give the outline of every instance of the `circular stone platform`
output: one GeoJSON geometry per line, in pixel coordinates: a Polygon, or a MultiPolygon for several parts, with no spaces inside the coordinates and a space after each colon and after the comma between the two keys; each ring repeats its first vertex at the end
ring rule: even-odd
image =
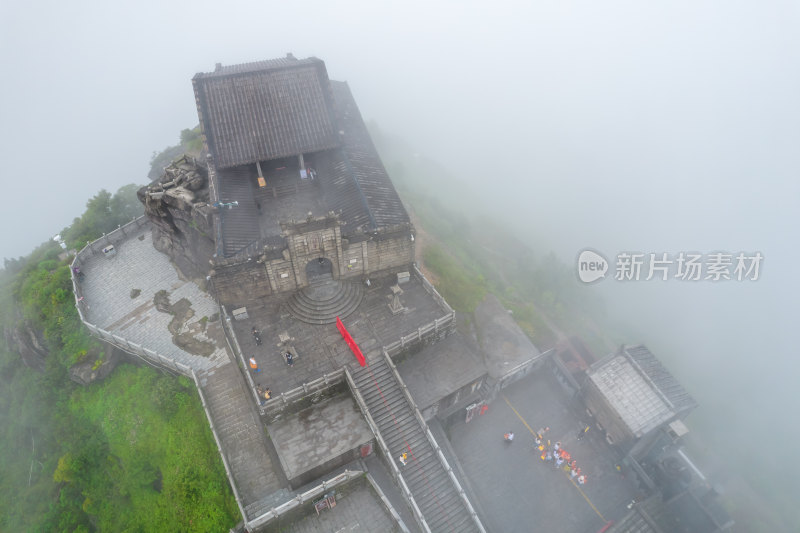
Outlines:
{"type": "Polygon", "coordinates": [[[318,325],[327,324],[335,322],[337,316],[343,318],[354,312],[360,304],[364,295],[364,290],[361,283],[335,280],[329,276],[316,279],[308,286],[302,289],[289,298],[286,304],[289,311],[294,317],[306,323],[318,325]]]}

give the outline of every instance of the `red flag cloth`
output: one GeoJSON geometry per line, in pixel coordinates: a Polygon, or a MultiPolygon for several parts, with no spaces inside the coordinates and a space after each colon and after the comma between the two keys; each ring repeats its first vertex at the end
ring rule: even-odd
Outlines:
{"type": "Polygon", "coordinates": [[[359,363],[362,367],[366,366],[365,358],[357,344],[352,337],[345,327],[341,320],[337,315],[336,321],[336,325],[338,330],[348,345],[355,356],[359,363]]]}

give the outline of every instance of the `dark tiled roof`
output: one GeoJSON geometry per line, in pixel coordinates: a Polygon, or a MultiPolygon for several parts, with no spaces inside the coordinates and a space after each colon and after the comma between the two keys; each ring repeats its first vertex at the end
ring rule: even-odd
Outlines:
{"type": "MultiPolygon", "coordinates": [[[[351,176],[352,184],[344,184],[343,191],[347,189],[347,197],[344,203],[352,204],[358,201],[368,209],[367,218],[361,217],[353,221],[357,226],[368,221],[376,228],[408,223],[409,217],[377,153],[347,83],[331,81],[331,85],[338,114],[343,146],[341,151],[342,157],[339,170],[351,176]]],[[[343,206],[343,211],[358,209],[353,205],[343,206]]]]}
{"type": "Polygon", "coordinates": [[[302,60],[280,59],[223,67],[215,72],[196,74],[193,82],[200,121],[217,169],[327,149],[339,145],[339,139],[332,107],[330,85],[324,63],[316,57],[302,60]]]}
{"type": "Polygon", "coordinates": [[[643,345],[625,347],[625,352],[636,364],[641,371],[645,374],[672,405],[674,412],[679,413],[694,409],[697,405],[696,401],[650,351],[643,345]]]}

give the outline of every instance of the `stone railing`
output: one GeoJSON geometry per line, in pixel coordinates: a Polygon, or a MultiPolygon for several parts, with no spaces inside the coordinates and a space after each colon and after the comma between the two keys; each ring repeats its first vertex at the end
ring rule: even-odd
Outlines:
{"type": "Polygon", "coordinates": [[[71,271],[73,290],[76,300],[76,306],[80,319],[92,335],[126,352],[139,358],[149,364],[190,377],[192,376],[192,368],[171,358],[114,334],[88,321],[84,312],[86,304],[83,298],[80,282],[76,279],[74,268],[81,266],[84,260],[91,256],[102,253],[102,249],[110,245],[122,242],[149,223],[147,218],[142,216],[88,244],[78,253],[71,264],[71,271]]]}
{"type": "Polygon", "coordinates": [[[385,507],[392,516],[402,533],[411,533],[400,516],[383,491],[370,473],[368,471],[366,475],[367,480],[374,490],[385,507]]]}
{"type": "Polygon", "coordinates": [[[256,390],[256,386],[254,382],[251,374],[248,370],[248,363],[245,357],[232,326],[232,320],[224,305],[220,305],[221,316],[223,328],[228,346],[238,359],[245,378],[254,397],[257,406],[260,406],[261,399],[259,398],[256,390]]]}
{"type": "Polygon", "coordinates": [[[326,493],[331,489],[362,476],[365,472],[346,470],[344,472],[316,486],[305,492],[299,494],[290,500],[278,506],[251,520],[246,520],[244,525],[246,529],[251,531],[259,528],[267,524],[272,520],[281,516],[301,506],[326,493]]]}
{"type": "Polygon", "coordinates": [[[442,296],[438,292],[435,288],[423,275],[415,263],[413,267],[414,274],[420,279],[424,287],[431,295],[438,304],[445,309],[448,314],[454,314],[454,311],[442,296]]]}
{"type": "Polygon", "coordinates": [[[419,345],[428,342],[435,342],[447,336],[454,330],[456,321],[456,315],[454,311],[444,299],[414,265],[414,274],[420,281],[425,289],[446,312],[445,316],[438,318],[431,322],[420,327],[414,332],[408,335],[401,336],[399,340],[384,346],[383,349],[387,351],[391,357],[395,357],[414,349],[419,345]]]}
{"type": "Polygon", "coordinates": [[[394,357],[416,346],[425,342],[439,340],[450,333],[455,323],[455,313],[451,312],[445,316],[434,320],[434,321],[418,328],[415,332],[405,336],[401,336],[399,340],[385,346],[384,349],[393,357],[394,357]]]}
{"type": "Polygon", "coordinates": [[[432,533],[400,471],[395,462],[391,459],[392,455],[368,409],[365,400],[356,386],[349,369],[345,366],[344,368],[346,380],[367,423],[376,438],[378,445],[386,459],[386,463],[390,466],[390,472],[406,500],[418,524],[424,533],[432,533]]]}
{"type": "Polygon", "coordinates": [[[264,404],[259,406],[260,414],[267,417],[270,422],[274,421],[288,408],[292,405],[313,394],[319,394],[344,382],[345,376],[344,369],[341,368],[331,373],[325,374],[321,377],[306,383],[301,386],[282,393],[268,401],[264,404]]]}
{"type": "Polygon", "coordinates": [[[499,389],[501,390],[529,374],[537,363],[545,360],[554,353],[554,349],[550,349],[543,353],[541,353],[513,367],[504,373],[499,379],[499,389]]]}
{"type": "Polygon", "coordinates": [[[384,348],[383,354],[397,381],[407,401],[412,408],[418,421],[424,429],[427,439],[434,450],[442,466],[447,473],[456,490],[461,498],[471,517],[473,522],[481,533],[487,533],[482,524],[465,491],[458,480],[428,426],[401,377],[391,358],[384,348]]]}
{"type": "MultiPolygon", "coordinates": [[[[111,232],[88,244],[80,251],[76,255],[71,266],[80,266],[83,258],[95,255],[99,252],[101,252],[104,247],[121,242],[125,240],[144,226],[149,225],[149,220],[143,215],[119,227],[111,232]]],[[[73,284],[76,281],[73,275],[73,284]]]]}
{"type": "Polygon", "coordinates": [[[214,422],[203,393],[201,386],[194,370],[192,368],[191,374],[199,394],[203,408],[213,434],[217,448],[221,458],[238,507],[243,518],[246,520],[246,515],[239,495],[236,486],[229,463],[225,453],[223,452],[221,442],[217,433],[214,422]]]}

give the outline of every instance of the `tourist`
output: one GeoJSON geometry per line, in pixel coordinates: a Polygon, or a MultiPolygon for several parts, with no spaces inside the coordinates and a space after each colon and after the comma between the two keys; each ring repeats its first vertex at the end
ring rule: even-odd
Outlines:
{"type": "Polygon", "coordinates": [[[582,475],[579,475],[577,479],[579,484],[582,485],[584,485],[586,481],[586,479],[585,475],[581,474],[582,475]]]}
{"type": "Polygon", "coordinates": [[[293,360],[293,356],[291,352],[287,351],[285,354],[285,359],[288,366],[293,367],[294,362],[293,360]]]}
{"type": "Polygon", "coordinates": [[[511,443],[512,442],[514,438],[514,434],[513,431],[509,431],[508,433],[504,434],[504,440],[509,443],[511,443]]]}
{"type": "Polygon", "coordinates": [[[261,384],[256,384],[256,390],[260,405],[265,405],[267,400],[271,399],[271,388],[265,388],[267,389],[262,388],[261,384]]]}
{"type": "Polygon", "coordinates": [[[405,452],[403,452],[399,457],[398,459],[401,464],[402,462],[402,464],[404,467],[407,463],[408,454],[405,452]]]}
{"type": "Polygon", "coordinates": [[[256,373],[262,371],[258,367],[257,363],[254,357],[249,358],[249,364],[251,369],[256,373]]]}

